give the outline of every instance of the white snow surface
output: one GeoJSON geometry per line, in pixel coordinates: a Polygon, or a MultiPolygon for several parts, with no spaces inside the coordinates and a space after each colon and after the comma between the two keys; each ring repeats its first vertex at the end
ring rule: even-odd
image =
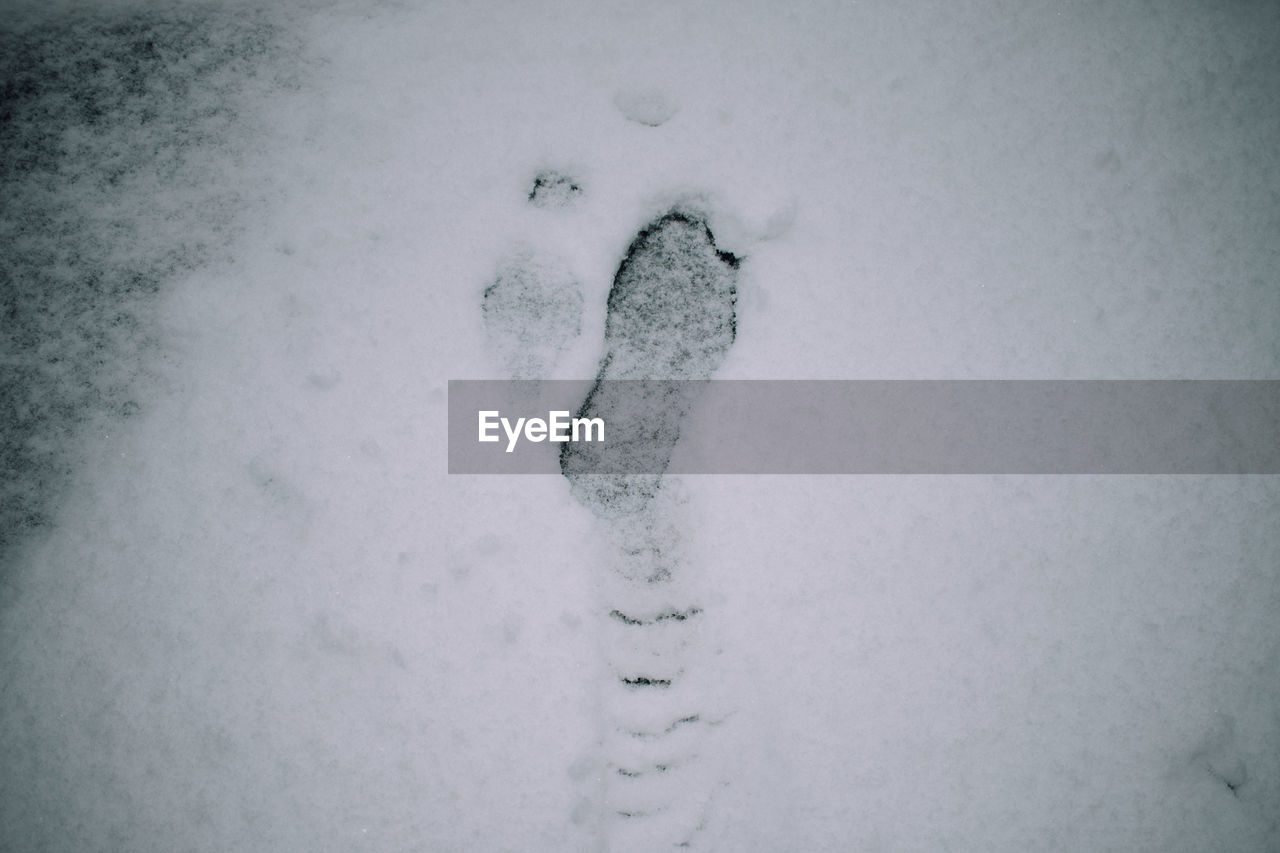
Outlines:
{"type": "MultiPolygon", "coordinates": [[[[598,368],[609,282],[635,232],[679,202],[707,209],[720,248],[742,255],[737,338],[717,378],[1275,378],[1280,375],[1280,15],[1267,3],[646,3],[348,2],[275,12],[301,47],[286,58],[296,82],[239,106],[245,140],[219,174],[245,198],[226,256],[168,280],[159,297],[161,345],[148,369],[156,402],[128,421],[97,424],[75,438],[82,463],[52,528],[24,544],[0,620],[0,849],[135,851],[573,851],[666,849],[662,825],[614,828],[602,818],[600,755],[619,734],[608,730],[610,547],[561,477],[471,477],[446,474],[446,381],[504,376],[503,357],[487,345],[480,296],[510,258],[532,251],[583,284],[584,320],[551,375],[586,379],[598,368]],[[542,169],[570,176],[583,188],[574,205],[536,207],[526,197],[542,169]],[[658,127],[624,116],[618,93],[664,107],[658,127]]],[[[681,584],[665,606],[704,608],[692,660],[714,727],[715,779],[673,777],[661,796],[715,794],[693,849],[728,851],[1272,851],[1280,849],[1280,496],[1277,477],[702,477],[680,484],[681,584]]],[[[637,726],[660,724],[667,710],[636,704],[637,726]]]]}

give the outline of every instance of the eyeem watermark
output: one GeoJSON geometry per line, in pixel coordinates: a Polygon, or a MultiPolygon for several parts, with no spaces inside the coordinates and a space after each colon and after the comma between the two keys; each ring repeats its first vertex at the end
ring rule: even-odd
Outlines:
{"type": "Polygon", "coordinates": [[[506,453],[513,453],[522,434],[527,441],[536,443],[544,441],[563,443],[567,442],[594,441],[603,442],[605,424],[602,418],[586,418],[572,417],[569,410],[550,411],[547,419],[518,417],[513,425],[507,417],[502,417],[500,410],[483,410],[478,412],[478,441],[482,443],[500,442],[500,437],[496,432],[500,426],[507,439],[506,453]]]}
{"type": "Polygon", "coordinates": [[[472,381],[449,381],[448,465],[454,474],[559,474],[617,476],[679,474],[1096,474],[1133,475],[1280,474],[1280,382],[1273,380],[682,380],[472,381]]]}

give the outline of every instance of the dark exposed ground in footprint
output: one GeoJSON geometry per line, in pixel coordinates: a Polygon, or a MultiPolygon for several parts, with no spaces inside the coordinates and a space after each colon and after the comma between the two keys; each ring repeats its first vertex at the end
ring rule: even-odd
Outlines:
{"type": "Polygon", "coordinates": [[[290,85],[288,80],[265,75],[286,47],[281,31],[259,14],[224,8],[194,6],[178,11],[76,10],[72,13],[29,20],[12,14],[0,26],[0,320],[0,580],[6,581],[13,545],[49,522],[74,466],[75,440],[87,424],[126,418],[146,408],[149,400],[143,365],[159,344],[153,317],[155,296],[176,273],[217,260],[235,230],[236,216],[247,201],[228,176],[234,159],[244,153],[249,128],[238,107],[248,91],[290,85]]]}
{"type": "MultiPolygon", "coordinates": [[[[602,417],[606,423],[629,424],[630,433],[611,438],[609,466],[619,469],[663,471],[679,436],[679,425],[697,393],[697,386],[662,383],[622,383],[611,381],[653,379],[706,380],[718,369],[736,336],[736,286],[739,258],[717,248],[712,232],[701,215],[674,209],[637,234],[619,267],[608,298],[604,357],[594,386],[579,410],[578,418],[602,417]],[[619,419],[610,416],[622,411],[644,415],[619,419]]],[[[602,470],[600,445],[567,443],[562,446],[561,468],[578,500],[604,517],[631,514],[646,506],[658,489],[661,474],[608,476],[586,472],[602,470]]]]}

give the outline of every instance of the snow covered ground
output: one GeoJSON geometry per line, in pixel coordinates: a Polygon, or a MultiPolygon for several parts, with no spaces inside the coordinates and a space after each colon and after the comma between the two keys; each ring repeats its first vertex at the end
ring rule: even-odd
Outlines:
{"type": "MultiPolygon", "coordinates": [[[[648,826],[615,814],[618,709],[609,707],[617,547],[561,477],[465,477],[446,474],[446,382],[530,368],[482,316],[485,289],[513,268],[581,289],[581,322],[555,347],[538,338],[535,367],[562,379],[596,375],[610,281],[635,234],[677,204],[704,209],[720,249],[739,255],[737,335],[717,378],[1278,378],[1280,370],[1280,15],[1270,3],[726,3],[344,3],[260,9],[116,3],[68,17],[18,4],[5,28],[5,354],[11,365],[0,608],[0,850],[574,851],[655,849],[648,826]],[[538,175],[555,172],[571,182],[529,203],[538,175]]],[[[1271,851],[1280,849],[1280,495],[1276,477],[703,477],[685,478],[670,516],[680,571],[677,606],[701,609],[689,659],[710,724],[677,751],[706,771],[654,785],[664,803],[710,802],[691,847],[718,851],[1271,851]]]]}

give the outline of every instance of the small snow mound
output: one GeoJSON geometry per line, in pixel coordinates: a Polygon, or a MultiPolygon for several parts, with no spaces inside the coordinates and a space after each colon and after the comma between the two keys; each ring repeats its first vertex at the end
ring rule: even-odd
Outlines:
{"type": "Polygon", "coordinates": [[[617,91],[613,99],[614,105],[628,120],[651,127],[657,127],[669,121],[679,110],[679,104],[666,92],[659,90],[646,90],[625,89],[617,91]]]}

